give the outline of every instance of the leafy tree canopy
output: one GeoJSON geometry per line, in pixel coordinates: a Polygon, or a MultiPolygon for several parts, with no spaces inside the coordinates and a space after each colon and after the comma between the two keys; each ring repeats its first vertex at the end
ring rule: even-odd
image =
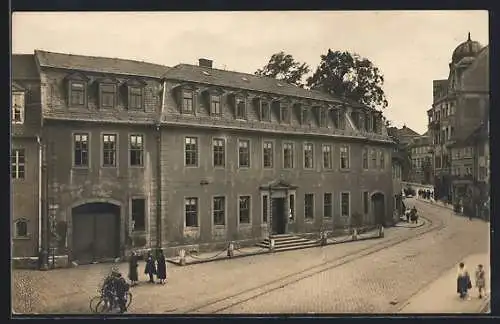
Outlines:
{"type": "Polygon", "coordinates": [[[304,75],[310,72],[309,66],[305,63],[301,63],[296,61],[290,54],[285,54],[282,50],[281,52],[273,54],[271,58],[267,64],[262,69],[258,69],[255,73],[255,75],[270,77],[290,83],[304,88],[304,83],[301,81],[304,75]]]}
{"type": "Polygon", "coordinates": [[[333,51],[329,49],[326,55],[321,55],[321,60],[320,64],[313,75],[307,79],[307,85],[313,89],[321,90],[368,106],[377,109],[386,108],[388,104],[385,94],[382,88],[384,82],[384,78],[381,72],[371,61],[356,54],[352,54],[346,51],[333,51]]]}

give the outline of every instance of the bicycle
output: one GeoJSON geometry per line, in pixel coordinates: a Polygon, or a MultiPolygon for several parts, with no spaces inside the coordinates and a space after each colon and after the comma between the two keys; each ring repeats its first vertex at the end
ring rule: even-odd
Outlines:
{"type": "MultiPolygon", "coordinates": [[[[115,294],[112,301],[108,299],[110,298],[103,293],[100,294],[102,295],[91,298],[89,305],[91,312],[96,313],[101,313],[113,311],[118,305],[118,299],[115,294]]],[[[129,290],[125,295],[126,308],[128,309],[132,301],[133,296],[129,290]]]]}

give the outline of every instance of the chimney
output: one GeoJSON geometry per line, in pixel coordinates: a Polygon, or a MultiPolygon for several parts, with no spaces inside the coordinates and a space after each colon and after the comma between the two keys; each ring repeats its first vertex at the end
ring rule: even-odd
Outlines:
{"type": "Polygon", "coordinates": [[[202,58],[200,58],[199,61],[199,66],[201,67],[212,68],[212,65],[213,61],[208,59],[202,58]]]}

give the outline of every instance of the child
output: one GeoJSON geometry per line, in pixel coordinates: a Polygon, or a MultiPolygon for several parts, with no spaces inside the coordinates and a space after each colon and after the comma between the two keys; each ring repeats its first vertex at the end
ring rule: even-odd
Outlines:
{"type": "Polygon", "coordinates": [[[479,264],[475,274],[476,282],[476,286],[478,289],[479,294],[479,298],[482,298],[483,296],[484,291],[485,287],[485,272],[482,264],[479,264]]]}

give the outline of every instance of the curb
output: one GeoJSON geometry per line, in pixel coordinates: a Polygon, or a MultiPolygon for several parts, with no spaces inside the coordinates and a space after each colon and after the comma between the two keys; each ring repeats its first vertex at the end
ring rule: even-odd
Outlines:
{"type": "Polygon", "coordinates": [[[268,249],[260,252],[252,252],[244,254],[235,255],[231,257],[226,256],[219,258],[210,259],[202,260],[194,260],[191,262],[187,262],[183,265],[180,264],[180,261],[166,260],[169,263],[182,267],[197,264],[227,260],[245,257],[258,255],[279,253],[311,248],[323,247],[329,245],[343,244],[353,242],[382,238],[379,236],[375,236],[373,237],[369,237],[359,238],[355,240],[344,241],[338,242],[331,242],[324,245],[320,245],[320,243],[314,246],[296,247],[298,248],[287,250],[282,250],[272,251],[268,249]]]}
{"type": "Polygon", "coordinates": [[[394,225],[394,227],[407,228],[413,229],[414,228],[418,228],[424,226],[428,221],[429,220],[425,218],[420,216],[421,219],[423,219],[423,222],[421,224],[414,226],[407,226],[397,225],[399,224],[394,225]]]}

